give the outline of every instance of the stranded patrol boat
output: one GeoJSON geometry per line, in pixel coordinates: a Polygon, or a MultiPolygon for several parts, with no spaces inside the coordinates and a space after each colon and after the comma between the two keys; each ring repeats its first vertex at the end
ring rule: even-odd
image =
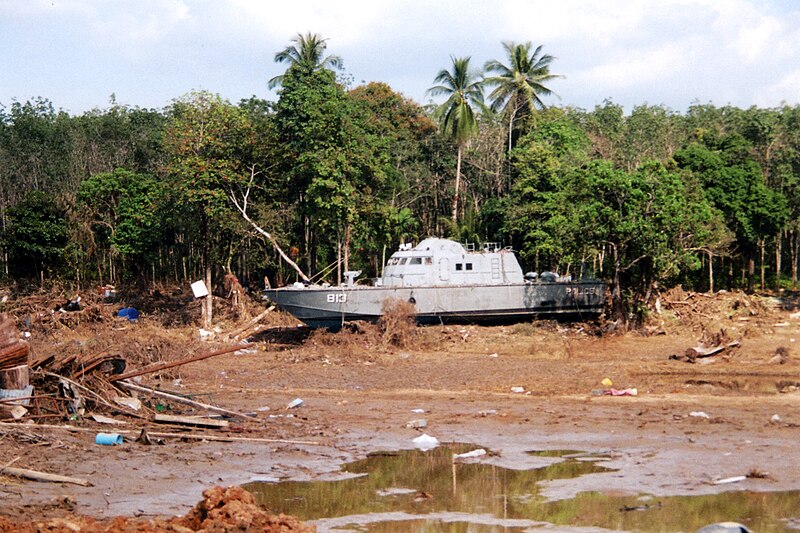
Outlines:
{"type": "Polygon", "coordinates": [[[313,328],[340,329],[344,322],[359,320],[374,321],[380,317],[385,303],[396,299],[414,304],[416,321],[423,324],[450,322],[483,323],[507,323],[546,317],[560,317],[582,319],[593,318],[600,314],[604,305],[605,283],[595,279],[573,281],[571,277],[561,277],[549,272],[524,274],[512,249],[488,243],[479,250],[468,249],[458,242],[437,238],[427,238],[415,246],[403,245],[390,258],[381,277],[374,280],[373,286],[355,284],[359,271],[345,273],[347,282],[341,286],[307,285],[300,283],[281,288],[265,290],[265,297],[313,328]]]}

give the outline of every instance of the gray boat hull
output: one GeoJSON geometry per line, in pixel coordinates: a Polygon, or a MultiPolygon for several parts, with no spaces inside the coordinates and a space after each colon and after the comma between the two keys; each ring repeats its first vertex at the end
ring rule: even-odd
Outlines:
{"type": "Polygon", "coordinates": [[[494,285],[431,286],[407,287],[371,287],[367,286],[335,287],[290,287],[265,290],[265,297],[313,328],[339,329],[345,322],[358,320],[375,321],[380,317],[384,303],[388,300],[400,300],[412,302],[416,309],[416,318],[419,323],[465,322],[470,323],[508,323],[546,317],[594,318],[603,310],[605,285],[600,281],[583,282],[546,282],[494,285]]]}

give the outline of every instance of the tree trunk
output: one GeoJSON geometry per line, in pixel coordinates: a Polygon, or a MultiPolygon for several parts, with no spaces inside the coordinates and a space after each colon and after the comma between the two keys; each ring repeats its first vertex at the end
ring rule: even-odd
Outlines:
{"type": "Polygon", "coordinates": [[[457,154],[457,164],[455,186],[452,208],[452,220],[455,227],[457,221],[461,175],[462,154],[463,150],[463,143],[459,143],[457,154]]]}
{"type": "Polygon", "coordinates": [[[799,234],[793,230],[790,233],[790,237],[789,241],[790,245],[791,261],[791,267],[792,283],[793,289],[797,290],[798,272],[798,239],[800,238],[800,234],[799,234]]]}
{"type": "Polygon", "coordinates": [[[212,270],[210,260],[206,260],[206,265],[204,278],[208,293],[204,301],[204,306],[205,310],[204,315],[204,329],[210,329],[213,321],[213,300],[211,279],[212,277],[212,270]]]}
{"type": "Polygon", "coordinates": [[[341,232],[337,232],[337,264],[336,268],[337,276],[337,286],[341,286],[342,282],[342,243],[341,232]]]}
{"type": "Polygon", "coordinates": [[[781,283],[782,253],[782,233],[783,232],[779,231],[776,236],[775,256],[776,260],[776,275],[775,286],[776,290],[780,289],[781,283]]]}
{"type": "Polygon", "coordinates": [[[747,291],[751,293],[754,292],[755,274],[755,259],[753,250],[749,250],[748,254],[747,277],[747,291]]]}
{"type": "Polygon", "coordinates": [[[709,290],[709,294],[714,294],[714,283],[713,260],[713,255],[711,251],[706,252],[708,256],[708,260],[709,290]]]}
{"type": "Polygon", "coordinates": [[[762,238],[759,243],[760,251],[760,288],[762,292],[765,290],[765,243],[762,238]]]}
{"type": "Polygon", "coordinates": [[[350,256],[351,234],[351,226],[348,222],[345,226],[344,242],[343,247],[344,245],[344,258],[343,256],[344,264],[344,271],[350,271],[349,262],[350,256]]]}

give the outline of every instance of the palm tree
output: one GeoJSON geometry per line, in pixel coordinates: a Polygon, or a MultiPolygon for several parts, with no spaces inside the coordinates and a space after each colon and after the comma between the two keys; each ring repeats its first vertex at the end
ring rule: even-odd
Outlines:
{"type": "MultiPolygon", "coordinates": [[[[342,59],[335,55],[323,56],[327,46],[327,39],[322,38],[319,34],[313,34],[309,32],[305,35],[298,33],[291,41],[296,44],[288,46],[280,52],[276,53],[274,60],[278,63],[289,63],[290,68],[294,66],[305,69],[310,72],[323,69],[341,69],[343,65],[342,59]]],[[[281,85],[284,75],[278,75],[269,80],[267,87],[271,88],[281,85]]]]}
{"type": "Polygon", "coordinates": [[[455,58],[451,55],[452,65],[452,71],[442,69],[435,78],[434,83],[439,84],[429,88],[428,93],[434,96],[441,95],[447,95],[447,100],[437,108],[435,113],[438,117],[442,130],[454,138],[458,146],[455,188],[452,211],[452,217],[454,224],[457,219],[463,149],[478,131],[478,123],[473,106],[483,109],[483,92],[481,78],[469,70],[470,57],[455,58]]]}
{"type": "Polygon", "coordinates": [[[509,125],[508,136],[508,150],[512,149],[512,133],[515,119],[529,114],[536,108],[545,108],[541,97],[554,94],[544,83],[564,76],[550,74],[550,64],[555,58],[549,54],[541,55],[543,45],[539,45],[531,54],[532,42],[521,44],[506,41],[503,45],[508,59],[508,66],[496,60],[487,61],[484,68],[489,73],[496,73],[496,75],[485,79],[485,85],[495,86],[489,97],[492,111],[503,110],[508,116],[509,125]]]}

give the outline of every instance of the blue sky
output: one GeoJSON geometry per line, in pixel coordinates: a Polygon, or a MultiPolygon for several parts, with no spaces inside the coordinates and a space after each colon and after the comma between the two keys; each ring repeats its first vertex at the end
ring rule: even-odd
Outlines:
{"type": "Polygon", "coordinates": [[[0,0],[0,106],[42,95],[72,114],[108,107],[112,92],[120,104],[159,109],[191,90],[210,90],[234,102],[253,95],[276,100],[266,81],[285,70],[272,59],[298,33],[315,32],[328,39],[328,52],[341,56],[354,85],[378,80],[420,103],[429,101],[426,92],[438,71],[450,65],[450,56],[470,56],[476,68],[491,59],[503,59],[502,41],[531,42],[556,57],[551,70],[565,77],[550,84],[559,97],[546,102],[589,109],[609,98],[629,109],[638,104],[662,104],[683,113],[693,102],[767,107],[800,103],[800,4],[787,0],[563,0],[557,2],[533,0],[460,1],[454,0],[357,1],[341,0],[278,2],[243,0],[0,0]]]}

